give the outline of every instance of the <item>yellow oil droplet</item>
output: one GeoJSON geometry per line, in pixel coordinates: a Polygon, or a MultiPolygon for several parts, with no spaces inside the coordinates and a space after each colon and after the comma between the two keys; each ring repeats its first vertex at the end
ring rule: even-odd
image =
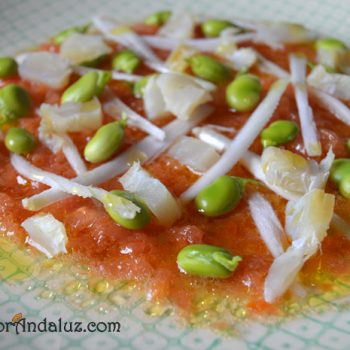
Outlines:
{"type": "Polygon", "coordinates": [[[121,295],[122,295],[127,299],[131,296],[133,291],[135,290],[137,286],[136,283],[132,282],[127,282],[129,283],[125,283],[119,290],[121,295]]]}
{"type": "Polygon", "coordinates": [[[221,313],[225,312],[225,309],[226,311],[228,307],[227,302],[225,299],[223,300],[222,301],[217,303],[215,309],[215,311],[221,313]]]}
{"type": "Polygon", "coordinates": [[[80,289],[81,285],[82,284],[78,281],[71,281],[65,286],[64,290],[64,294],[67,295],[71,295],[75,293],[80,289]]]}
{"type": "Polygon", "coordinates": [[[153,304],[146,308],[145,313],[150,316],[157,317],[164,315],[165,313],[169,311],[169,307],[167,305],[157,302],[153,304]]]}
{"type": "Polygon", "coordinates": [[[322,296],[322,298],[328,301],[331,301],[338,298],[339,297],[338,293],[332,292],[326,292],[328,293],[324,293],[322,296]]]}
{"type": "Polygon", "coordinates": [[[323,305],[324,303],[325,302],[321,299],[317,297],[310,297],[308,300],[308,305],[312,307],[318,307],[323,305]]]}
{"type": "Polygon", "coordinates": [[[83,266],[82,269],[84,272],[90,272],[91,270],[92,269],[88,266],[83,266]]]}
{"type": "Polygon", "coordinates": [[[324,283],[328,281],[328,277],[323,272],[319,271],[313,276],[313,280],[317,283],[324,283]]]}
{"type": "Polygon", "coordinates": [[[104,280],[97,282],[94,288],[95,292],[100,293],[98,294],[103,294],[107,292],[110,288],[108,281],[104,280]]]}
{"type": "Polygon", "coordinates": [[[219,315],[211,310],[206,310],[195,314],[191,317],[190,322],[193,326],[205,326],[213,322],[217,321],[218,316],[219,315]]]}
{"type": "Polygon", "coordinates": [[[341,295],[345,295],[349,293],[350,291],[350,285],[349,285],[343,281],[339,279],[337,280],[336,280],[334,285],[333,286],[333,291],[340,294],[341,295]]]}
{"type": "Polygon", "coordinates": [[[208,296],[200,300],[199,305],[198,303],[198,308],[204,310],[212,307],[217,304],[218,299],[214,296],[208,296]]]}
{"type": "Polygon", "coordinates": [[[125,304],[126,300],[126,299],[117,292],[112,292],[108,297],[109,301],[115,305],[120,306],[125,304]]]}
{"type": "Polygon", "coordinates": [[[234,314],[236,314],[234,315],[238,318],[245,318],[247,316],[247,312],[245,308],[240,307],[236,309],[234,314]]]}
{"type": "Polygon", "coordinates": [[[54,260],[48,260],[43,263],[43,267],[44,267],[49,270],[54,272],[58,272],[62,269],[63,265],[63,264],[54,260]]]}
{"type": "Polygon", "coordinates": [[[12,252],[16,247],[14,243],[9,240],[6,239],[2,237],[0,239],[0,249],[5,252],[8,253],[12,252]]]}
{"type": "Polygon", "coordinates": [[[300,307],[297,303],[293,303],[289,305],[288,305],[285,309],[286,312],[293,315],[294,314],[295,314],[300,311],[300,307]]]}
{"type": "Polygon", "coordinates": [[[45,290],[40,293],[40,297],[44,299],[49,299],[53,298],[54,294],[54,292],[49,290],[45,290]]]}

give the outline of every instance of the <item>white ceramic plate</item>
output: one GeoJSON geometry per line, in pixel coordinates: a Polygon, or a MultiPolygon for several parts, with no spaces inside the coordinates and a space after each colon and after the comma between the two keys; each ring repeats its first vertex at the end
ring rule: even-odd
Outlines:
{"type": "MultiPolygon", "coordinates": [[[[11,246],[0,246],[0,276],[2,281],[0,285],[0,332],[2,322],[10,321],[16,313],[21,313],[30,321],[46,319],[55,320],[62,316],[65,321],[84,320],[104,321],[117,320],[121,323],[121,333],[52,333],[46,332],[29,333],[17,335],[13,330],[9,333],[0,333],[0,349],[107,349],[165,349],[169,350],[210,349],[222,350],[227,349],[303,349],[307,350],[324,349],[342,349],[346,350],[350,348],[350,312],[345,310],[346,299],[340,303],[330,302],[327,313],[301,313],[292,321],[275,326],[259,323],[245,324],[237,337],[224,337],[204,329],[193,329],[182,327],[167,313],[160,317],[147,317],[142,310],[143,299],[126,300],[125,306],[113,308],[108,313],[108,295],[82,309],[73,305],[77,299],[84,298],[84,293],[73,293],[77,298],[71,300],[69,292],[65,298],[47,294],[48,288],[60,283],[69,283],[69,278],[75,274],[75,267],[58,278],[53,265],[50,273],[36,274],[30,279],[22,279],[23,274],[31,275],[35,269],[35,262],[30,261],[30,267],[28,272],[28,264],[21,265],[25,259],[31,259],[24,253],[20,253],[11,246]],[[17,277],[21,281],[14,285],[8,285],[7,279],[17,277]]],[[[176,1],[176,8],[187,9],[196,14],[206,14],[211,16],[257,18],[292,21],[302,23],[315,30],[349,41],[350,14],[350,3],[346,0],[339,1],[331,0],[220,0],[175,1],[171,0],[160,1],[126,0],[83,0],[79,1],[65,0],[0,0],[0,54],[10,54],[35,45],[54,33],[71,25],[83,23],[90,19],[94,14],[102,12],[110,13],[122,22],[138,20],[158,9],[172,9],[176,1]]],[[[325,305],[318,299],[311,301],[314,305],[325,305]]]]}

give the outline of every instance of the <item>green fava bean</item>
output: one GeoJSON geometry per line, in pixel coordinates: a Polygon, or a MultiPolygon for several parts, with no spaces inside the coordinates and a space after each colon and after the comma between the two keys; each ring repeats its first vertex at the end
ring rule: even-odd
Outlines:
{"type": "Polygon", "coordinates": [[[104,71],[93,71],[84,75],[68,88],[64,92],[61,98],[62,103],[72,102],[77,103],[87,102],[91,100],[95,96],[100,94],[103,90],[105,86],[111,78],[111,73],[104,71]]]}
{"type": "Polygon", "coordinates": [[[130,50],[124,50],[119,52],[113,57],[112,64],[113,69],[116,69],[124,72],[130,74],[134,72],[137,69],[141,62],[140,58],[132,51],[130,50]]]}
{"type": "Polygon", "coordinates": [[[330,172],[330,179],[331,179],[333,183],[339,186],[342,179],[350,175],[350,159],[344,158],[340,158],[335,160],[334,159],[330,172]]]}
{"type": "Polygon", "coordinates": [[[223,248],[204,244],[194,244],[184,247],[179,253],[177,257],[177,264],[180,270],[181,271],[187,274],[195,276],[217,278],[228,278],[236,268],[238,264],[242,259],[238,256],[232,256],[228,251],[223,248]]]}
{"type": "Polygon", "coordinates": [[[87,102],[91,100],[97,93],[97,84],[98,76],[97,72],[90,72],[85,74],[68,88],[64,92],[61,98],[62,103],[72,102],[76,103],[83,102],[87,102]]]}
{"type": "Polygon", "coordinates": [[[21,128],[10,128],[5,137],[5,145],[7,149],[11,152],[24,155],[31,152],[35,148],[36,142],[34,136],[25,129],[21,128]]]}
{"type": "Polygon", "coordinates": [[[199,193],[196,198],[195,201],[197,209],[205,215],[211,217],[219,216],[225,214],[237,206],[244,192],[244,186],[243,182],[239,179],[234,177],[226,176],[220,176],[213,182],[199,193]]]}
{"type": "Polygon", "coordinates": [[[346,143],[346,147],[348,152],[350,152],[350,139],[348,139],[346,143]]]}
{"type": "Polygon", "coordinates": [[[348,199],[350,199],[350,173],[347,174],[347,175],[342,178],[339,184],[339,191],[342,196],[348,199]]]}
{"type": "Polygon", "coordinates": [[[340,193],[343,197],[350,199],[350,159],[348,158],[339,158],[341,159],[336,159],[333,163],[330,172],[330,178],[335,185],[337,185],[340,193]]]}
{"type": "Polygon", "coordinates": [[[148,81],[151,77],[155,75],[156,74],[152,74],[144,77],[135,83],[133,89],[133,93],[136,98],[143,98],[143,93],[148,81]]]}
{"type": "Polygon", "coordinates": [[[10,84],[0,89],[0,125],[6,124],[6,123],[14,121],[28,114],[30,107],[31,103],[31,99],[27,91],[21,87],[14,84],[10,84]]]}
{"type": "Polygon", "coordinates": [[[258,77],[250,74],[244,74],[239,76],[232,82],[228,86],[226,90],[226,99],[229,106],[237,111],[242,112],[246,112],[252,110],[256,106],[259,101],[262,88],[261,82],[258,77]]]}
{"type": "Polygon", "coordinates": [[[349,199],[350,197],[350,175],[347,175],[340,181],[339,186],[339,191],[342,196],[349,199]]]}
{"type": "Polygon", "coordinates": [[[225,81],[231,77],[231,73],[230,69],[223,64],[212,58],[208,56],[204,55],[196,55],[189,60],[191,68],[193,72],[196,76],[214,83],[219,83],[225,81]]]}
{"type": "Polygon", "coordinates": [[[150,211],[144,202],[132,193],[127,192],[119,190],[114,190],[109,193],[114,195],[119,196],[128,200],[132,202],[141,209],[140,210],[133,219],[127,219],[122,217],[119,213],[108,208],[106,210],[113,220],[123,227],[132,230],[136,230],[141,229],[147,225],[148,225],[151,219],[151,215],[150,211]]]}
{"type": "Polygon", "coordinates": [[[171,11],[159,11],[149,16],[145,19],[144,23],[148,25],[154,25],[159,26],[163,25],[167,22],[171,15],[171,11]]]}
{"type": "Polygon", "coordinates": [[[7,78],[13,76],[17,74],[17,62],[11,57],[0,57],[0,78],[7,78]]]}
{"type": "Polygon", "coordinates": [[[55,36],[54,39],[53,39],[55,43],[59,45],[63,43],[63,41],[69,37],[71,35],[75,33],[85,33],[88,29],[90,25],[88,23],[87,25],[71,27],[64,30],[55,36]]]}
{"type": "Polygon", "coordinates": [[[291,121],[287,120],[279,120],[270,124],[269,127],[265,128],[261,134],[261,142],[264,147],[272,146],[276,146],[284,144],[294,139],[298,132],[298,128],[297,124],[291,121]]]}
{"type": "Polygon", "coordinates": [[[321,38],[323,39],[319,39],[316,43],[316,49],[319,50],[319,49],[324,50],[332,51],[337,50],[341,50],[346,49],[346,45],[341,41],[337,39],[333,38],[321,38]]]}
{"type": "Polygon", "coordinates": [[[100,71],[96,71],[97,75],[96,95],[96,96],[100,95],[103,91],[108,82],[112,79],[112,72],[108,71],[98,70],[100,71]]]}
{"type": "Polygon", "coordinates": [[[84,151],[84,156],[87,161],[94,163],[101,162],[109,158],[118,150],[121,145],[124,135],[124,129],[126,124],[125,120],[109,123],[99,128],[95,134],[87,144],[84,151]]]}
{"type": "Polygon", "coordinates": [[[203,34],[207,37],[218,37],[224,29],[232,27],[235,27],[231,22],[223,20],[215,19],[209,19],[203,23],[201,27],[203,34]]]}

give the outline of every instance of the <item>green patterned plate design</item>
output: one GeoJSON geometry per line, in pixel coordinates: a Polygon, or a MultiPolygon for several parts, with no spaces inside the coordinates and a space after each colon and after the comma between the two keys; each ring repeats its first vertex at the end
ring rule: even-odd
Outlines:
{"type": "MultiPolygon", "coordinates": [[[[20,251],[15,246],[0,239],[0,349],[12,350],[39,349],[101,349],[136,350],[140,349],[193,350],[230,350],[251,349],[300,350],[333,349],[346,350],[350,348],[350,299],[342,296],[350,293],[350,279],[338,283],[336,291],[322,297],[310,297],[303,309],[297,305],[288,313],[296,315],[282,322],[248,321],[241,322],[230,332],[215,332],[205,327],[192,328],[180,322],[165,305],[149,304],[141,293],[137,292],[133,284],[120,282],[111,283],[103,280],[91,281],[83,267],[72,266],[65,268],[57,261],[45,261],[41,255],[26,250],[20,251]],[[81,324],[81,331],[72,331],[68,328],[59,330],[59,318],[77,327],[81,324]],[[21,332],[21,327],[29,322],[37,323],[37,332],[21,332]],[[46,318],[46,325],[38,326],[46,318]],[[63,293],[55,293],[59,288],[63,293]],[[7,326],[11,331],[5,332],[7,326]]],[[[157,10],[177,8],[201,15],[281,20],[299,22],[314,30],[342,39],[349,44],[350,2],[345,0],[199,0],[165,0],[161,1],[141,0],[86,0],[82,1],[62,0],[0,0],[0,55],[13,54],[44,41],[48,37],[69,26],[84,23],[97,13],[109,13],[123,22],[138,20],[157,10]]],[[[244,315],[237,309],[238,316],[243,319],[244,315]]]]}

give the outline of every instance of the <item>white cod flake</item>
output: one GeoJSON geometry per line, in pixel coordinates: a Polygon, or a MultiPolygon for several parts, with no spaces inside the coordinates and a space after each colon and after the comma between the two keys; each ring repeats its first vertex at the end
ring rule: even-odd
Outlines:
{"type": "Polygon", "coordinates": [[[55,133],[78,132],[86,129],[91,130],[97,130],[102,124],[102,110],[100,102],[97,98],[93,98],[91,101],[80,103],[75,103],[69,102],[62,105],[52,105],[43,103],[40,107],[38,113],[45,122],[40,126],[39,131],[41,137],[45,138],[52,129],[55,133]]]}
{"type": "Polygon", "coordinates": [[[181,119],[189,119],[197,108],[199,106],[212,100],[211,95],[207,88],[200,84],[197,80],[190,76],[176,73],[163,73],[156,79],[161,92],[165,105],[165,109],[181,119]]]}
{"type": "Polygon", "coordinates": [[[188,167],[193,171],[198,173],[202,173],[206,171],[217,162],[220,157],[219,155],[213,147],[202,141],[193,137],[183,136],[169,149],[168,154],[180,162],[188,167]]]}
{"type": "Polygon", "coordinates": [[[49,258],[56,256],[61,253],[67,253],[66,247],[67,239],[66,230],[63,224],[50,214],[37,214],[23,221],[21,225],[25,230],[29,234],[26,240],[26,244],[27,243],[43,253],[49,258]]]}
{"type": "Polygon", "coordinates": [[[60,89],[65,87],[68,83],[70,75],[72,72],[69,61],[59,56],[58,54],[46,52],[29,52],[31,53],[26,53],[17,57],[19,74],[22,79],[44,84],[54,89],[60,89]]]}
{"type": "Polygon", "coordinates": [[[105,55],[110,53],[112,51],[110,47],[106,45],[101,36],[84,34],[74,33],[67,38],[63,43],[61,47],[60,55],[64,58],[75,64],[79,64],[91,61],[105,55]]]}

